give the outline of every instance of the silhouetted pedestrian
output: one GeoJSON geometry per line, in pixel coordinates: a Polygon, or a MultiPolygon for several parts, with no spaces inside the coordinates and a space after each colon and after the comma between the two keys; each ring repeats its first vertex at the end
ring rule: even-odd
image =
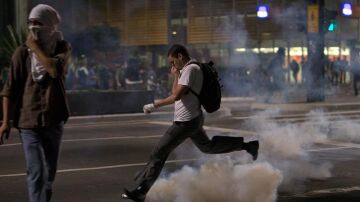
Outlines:
{"type": "Polygon", "coordinates": [[[299,64],[295,61],[297,60],[292,60],[290,64],[289,65],[291,72],[292,70],[292,75],[294,79],[296,85],[298,82],[298,73],[300,69],[299,64]]]}

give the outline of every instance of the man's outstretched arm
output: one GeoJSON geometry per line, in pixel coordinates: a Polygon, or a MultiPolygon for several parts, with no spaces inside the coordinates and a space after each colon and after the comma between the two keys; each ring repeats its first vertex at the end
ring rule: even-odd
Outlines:
{"type": "Polygon", "coordinates": [[[173,81],[172,90],[172,94],[169,96],[163,99],[158,100],[155,102],[154,103],[145,105],[143,109],[145,113],[150,113],[156,109],[157,108],[168,105],[173,104],[175,101],[180,100],[183,95],[188,91],[188,87],[183,85],[178,84],[179,72],[180,71],[173,67],[171,71],[172,74],[174,79],[173,81]]]}

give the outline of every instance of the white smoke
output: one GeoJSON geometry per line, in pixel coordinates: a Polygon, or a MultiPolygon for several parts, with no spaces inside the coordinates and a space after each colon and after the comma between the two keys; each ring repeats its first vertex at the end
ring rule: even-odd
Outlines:
{"type": "Polygon", "coordinates": [[[276,191],[282,179],[281,172],[267,163],[257,163],[253,164],[237,165],[228,158],[208,161],[198,169],[193,168],[186,166],[179,171],[173,174],[167,179],[159,179],[148,194],[148,201],[177,202],[231,202],[235,201],[244,202],[250,201],[259,202],[276,201],[276,191]]]}
{"type": "Polygon", "coordinates": [[[344,121],[340,121],[333,123],[331,128],[330,129],[329,134],[329,138],[332,140],[344,142],[359,143],[360,143],[360,137],[359,133],[360,129],[360,123],[356,121],[352,120],[342,120],[344,121]]]}
{"type": "Polygon", "coordinates": [[[185,144],[186,149],[178,148],[177,153],[183,152],[188,154],[193,151],[195,157],[206,157],[200,159],[196,167],[186,166],[169,176],[158,180],[148,194],[147,201],[182,202],[211,202],[276,201],[277,192],[296,192],[303,191],[305,180],[312,179],[323,180],[331,177],[332,163],[314,160],[312,151],[317,144],[329,141],[359,142],[359,136],[355,132],[360,127],[360,123],[339,118],[335,121],[331,121],[324,111],[318,110],[308,113],[306,117],[307,121],[299,123],[282,123],[274,120],[279,116],[279,112],[275,110],[269,110],[256,115],[246,123],[246,127],[256,129],[260,143],[259,156],[257,162],[251,163],[250,156],[243,151],[220,155],[203,155],[191,144],[185,144]]]}
{"type": "Polygon", "coordinates": [[[325,179],[332,176],[330,170],[332,166],[328,163],[314,163],[311,158],[311,154],[308,150],[313,147],[316,143],[324,142],[327,138],[327,134],[329,126],[329,122],[324,115],[322,111],[314,111],[309,113],[308,116],[309,120],[302,123],[284,123],[282,124],[271,120],[270,117],[274,117],[279,115],[278,111],[267,111],[258,115],[248,123],[258,130],[257,131],[261,143],[260,154],[259,156],[260,160],[265,161],[269,163],[282,172],[284,179],[281,188],[284,191],[300,191],[302,187],[297,183],[309,179],[325,179]]]}

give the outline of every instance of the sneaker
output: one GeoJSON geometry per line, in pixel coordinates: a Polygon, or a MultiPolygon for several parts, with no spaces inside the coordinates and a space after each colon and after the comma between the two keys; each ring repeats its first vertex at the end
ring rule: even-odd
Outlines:
{"type": "Polygon", "coordinates": [[[251,154],[254,161],[257,159],[259,146],[259,141],[251,141],[247,143],[247,146],[246,151],[250,154],[251,154]]]}
{"type": "Polygon", "coordinates": [[[136,190],[132,191],[130,191],[125,188],[124,189],[124,193],[120,196],[124,199],[129,199],[134,201],[135,202],[144,202],[145,200],[145,195],[136,190]]]}

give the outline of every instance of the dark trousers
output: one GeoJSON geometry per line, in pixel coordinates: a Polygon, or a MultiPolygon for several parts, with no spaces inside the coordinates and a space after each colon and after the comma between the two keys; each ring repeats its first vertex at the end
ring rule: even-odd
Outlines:
{"type": "Polygon", "coordinates": [[[244,145],[243,138],[241,137],[215,136],[210,140],[206,134],[202,126],[203,126],[204,119],[202,115],[192,120],[185,122],[174,122],[173,124],[166,132],[162,137],[152,152],[149,161],[145,167],[142,171],[138,173],[135,179],[138,185],[138,189],[145,195],[149,190],[158,177],[164,165],[166,160],[171,152],[179,145],[184,142],[187,138],[191,138],[192,142],[204,153],[213,154],[226,153],[234,151],[243,149],[244,145]]]}
{"type": "Polygon", "coordinates": [[[59,125],[47,128],[31,129],[20,129],[20,134],[25,155],[27,174],[27,182],[29,194],[29,202],[49,202],[51,198],[52,192],[52,185],[54,181],[56,173],[61,141],[63,130],[63,123],[60,123],[59,125]]]}
{"type": "Polygon", "coordinates": [[[331,79],[332,81],[333,86],[334,85],[338,85],[339,83],[339,72],[333,72],[332,75],[331,79]]]}

